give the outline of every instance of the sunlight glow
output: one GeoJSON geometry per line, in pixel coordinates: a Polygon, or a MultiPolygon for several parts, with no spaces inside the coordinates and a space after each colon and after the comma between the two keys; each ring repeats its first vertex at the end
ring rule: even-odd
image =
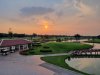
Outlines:
{"type": "Polygon", "coordinates": [[[47,29],[48,29],[48,25],[44,25],[44,28],[47,29]]]}
{"type": "Polygon", "coordinates": [[[44,21],[43,19],[42,24],[45,29],[48,29],[49,23],[49,21],[45,20],[44,21]]]}

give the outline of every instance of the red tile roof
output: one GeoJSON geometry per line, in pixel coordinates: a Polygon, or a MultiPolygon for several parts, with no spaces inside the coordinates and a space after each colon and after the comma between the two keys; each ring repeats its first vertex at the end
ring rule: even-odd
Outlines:
{"type": "Polygon", "coordinates": [[[21,39],[17,39],[15,40],[6,40],[0,41],[1,45],[0,44],[1,48],[3,45],[3,47],[10,46],[18,45],[25,44],[29,44],[33,42],[27,40],[21,39]]]}

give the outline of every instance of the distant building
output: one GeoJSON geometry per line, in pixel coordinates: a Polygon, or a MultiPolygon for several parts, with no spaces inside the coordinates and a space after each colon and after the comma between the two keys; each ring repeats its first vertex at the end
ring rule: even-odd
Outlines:
{"type": "Polygon", "coordinates": [[[17,50],[21,51],[24,50],[28,50],[32,48],[32,41],[27,40],[23,39],[13,39],[11,40],[0,40],[0,52],[2,53],[13,52],[17,50]]]}

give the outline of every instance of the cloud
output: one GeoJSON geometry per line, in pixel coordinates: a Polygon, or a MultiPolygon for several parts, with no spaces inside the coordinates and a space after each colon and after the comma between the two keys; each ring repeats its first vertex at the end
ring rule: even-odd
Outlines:
{"type": "Polygon", "coordinates": [[[23,8],[19,11],[21,11],[21,15],[26,16],[38,15],[42,15],[53,12],[54,10],[52,8],[40,7],[27,7],[23,8]]]}
{"type": "Polygon", "coordinates": [[[51,8],[43,7],[33,7],[35,6],[30,7],[26,7],[21,9],[20,12],[21,10],[21,15],[26,16],[26,20],[25,18],[21,20],[23,21],[22,22],[26,21],[27,22],[34,22],[34,25],[39,25],[36,23],[39,23],[37,22],[43,19],[44,20],[52,21],[53,25],[59,25],[59,26],[63,24],[72,25],[71,22],[72,21],[74,21],[76,24],[85,19],[86,20],[90,19],[90,15],[92,17],[96,11],[95,12],[93,6],[91,6],[88,2],[81,0],[62,0],[62,1],[61,3],[53,4],[55,5],[51,7],[53,8],[49,7],[51,8]]]}
{"type": "Polygon", "coordinates": [[[74,0],[74,7],[80,11],[80,13],[84,15],[85,16],[89,16],[94,14],[95,13],[93,9],[93,8],[88,5],[86,5],[86,4],[81,1],[83,0],[74,0]]]}
{"type": "Polygon", "coordinates": [[[62,3],[57,4],[55,8],[55,10],[58,16],[68,16],[66,17],[71,16],[75,16],[75,15],[79,17],[93,16],[95,15],[97,11],[95,7],[92,5],[91,4],[91,3],[86,0],[62,0],[62,3]]]}
{"type": "Polygon", "coordinates": [[[58,4],[55,4],[54,9],[55,9],[55,13],[58,17],[65,16],[63,15],[70,13],[68,11],[72,6],[72,0],[62,0],[62,2],[58,4]]]}

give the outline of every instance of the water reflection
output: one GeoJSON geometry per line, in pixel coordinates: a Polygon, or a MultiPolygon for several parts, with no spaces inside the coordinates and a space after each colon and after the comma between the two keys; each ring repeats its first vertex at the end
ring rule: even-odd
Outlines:
{"type": "Polygon", "coordinates": [[[84,57],[86,56],[81,57],[83,56],[80,56],[76,57],[70,57],[70,61],[69,58],[69,57],[65,60],[67,64],[68,64],[72,67],[76,69],[84,72],[87,73],[94,75],[100,75],[100,56],[90,56],[84,57]]]}

